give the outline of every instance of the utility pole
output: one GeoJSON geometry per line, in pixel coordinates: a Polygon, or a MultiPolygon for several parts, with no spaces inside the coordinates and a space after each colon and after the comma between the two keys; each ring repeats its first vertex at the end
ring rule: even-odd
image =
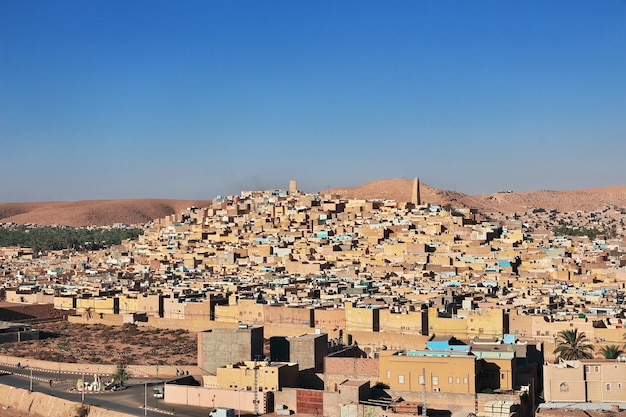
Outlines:
{"type": "Polygon", "coordinates": [[[61,344],[59,344],[59,355],[58,362],[59,360],[58,366],[59,364],[58,373],[57,382],[60,382],[61,366],[61,353],[62,347],[61,349],[61,344]]]}
{"type": "Polygon", "coordinates": [[[258,404],[258,371],[257,360],[255,357],[254,364],[254,411],[256,415],[259,415],[258,404]]]}
{"type": "Polygon", "coordinates": [[[426,377],[425,368],[423,368],[422,371],[422,379],[423,383],[422,396],[422,415],[423,417],[427,417],[427,413],[426,394],[426,377]]]}
{"type": "Polygon", "coordinates": [[[159,363],[157,360],[156,367],[156,395],[156,403],[155,408],[158,409],[158,404],[159,396],[161,395],[161,391],[159,391],[159,384],[158,375],[159,367],[159,363]]]}

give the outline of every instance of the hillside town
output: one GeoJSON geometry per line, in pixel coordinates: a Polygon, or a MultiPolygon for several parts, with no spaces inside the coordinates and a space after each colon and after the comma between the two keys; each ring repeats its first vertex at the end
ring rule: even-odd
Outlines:
{"type": "MultiPolygon", "coordinates": [[[[330,194],[300,192],[294,180],[286,190],[246,191],[236,196],[218,197],[205,207],[194,207],[149,223],[139,237],[99,251],[36,251],[23,247],[0,247],[0,277],[5,305],[38,306],[43,314],[73,323],[188,330],[197,333],[197,367],[161,376],[181,381],[164,384],[163,402],[207,408],[230,407],[259,414],[310,415],[334,417],[428,415],[499,417],[541,415],[545,417],[567,415],[626,415],[626,343],[625,316],[626,271],[625,208],[609,205],[595,211],[562,212],[536,207],[518,213],[485,211],[423,201],[418,178],[413,181],[410,201],[357,199],[330,194]],[[576,345],[564,347],[573,336],[576,345]]],[[[1,342],[31,339],[38,339],[36,322],[4,323],[1,342]]]]}

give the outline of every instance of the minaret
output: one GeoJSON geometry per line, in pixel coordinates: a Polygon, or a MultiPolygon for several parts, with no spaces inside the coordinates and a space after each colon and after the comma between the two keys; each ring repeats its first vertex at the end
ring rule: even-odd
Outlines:
{"type": "Polygon", "coordinates": [[[297,184],[296,180],[290,180],[289,185],[289,193],[292,194],[296,194],[297,192],[297,184]]]}
{"type": "Polygon", "coordinates": [[[412,193],[412,197],[411,201],[413,205],[418,206],[422,205],[421,204],[420,187],[420,182],[418,177],[417,176],[414,180],[413,184],[412,193]]]}

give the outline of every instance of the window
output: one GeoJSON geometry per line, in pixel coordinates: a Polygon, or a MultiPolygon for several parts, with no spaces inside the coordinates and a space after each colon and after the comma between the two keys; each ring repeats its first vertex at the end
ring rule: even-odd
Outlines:
{"type": "Polygon", "coordinates": [[[501,379],[504,380],[505,378],[505,376],[503,372],[501,375],[501,379]]]}
{"type": "Polygon", "coordinates": [[[466,384],[468,384],[468,377],[464,377],[463,379],[463,383],[466,384]]]}
{"type": "Polygon", "coordinates": [[[617,384],[617,388],[621,390],[622,388],[623,387],[621,382],[618,382],[617,384]]]}
{"type": "Polygon", "coordinates": [[[438,376],[433,376],[432,379],[432,385],[438,385],[439,379],[438,381],[438,376]]]}
{"type": "Polygon", "coordinates": [[[398,383],[400,384],[404,384],[405,378],[404,380],[404,375],[398,375],[398,383]]]}
{"type": "Polygon", "coordinates": [[[421,385],[424,385],[425,384],[424,377],[423,375],[419,375],[418,379],[418,383],[421,385]]]}
{"type": "Polygon", "coordinates": [[[452,384],[453,382],[453,377],[449,376],[451,377],[448,377],[448,384],[452,384]]]}
{"type": "Polygon", "coordinates": [[[587,373],[591,372],[591,366],[589,365],[585,365],[584,368],[585,373],[587,373]]]}
{"type": "Polygon", "coordinates": [[[565,383],[561,383],[559,387],[560,391],[564,391],[564,392],[569,390],[568,384],[564,382],[565,383]]]}
{"type": "Polygon", "coordinates": [[[391,372],[392,371],[388,370],[387,369],[386,374],[387,379],[391,379],[391,372]]]}
{"type": "Polygon", "coordinates": [[[460,377],[456,377],[456,384],[460,384],[460,377]]]}
{"type": "Polygon", "coordinates": [[[599,373],[600,371],[600,365],[595,365],[594,369],[595,373],[599,373]]]}
{"type": "Polygon", "coordinates": [[[611,383],[606,383],[606,391],[611,391],[611,383]]]}

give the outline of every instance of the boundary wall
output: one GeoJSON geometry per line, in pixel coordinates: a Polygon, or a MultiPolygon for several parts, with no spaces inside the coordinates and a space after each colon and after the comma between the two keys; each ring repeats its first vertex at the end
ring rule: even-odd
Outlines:
{"type": "MultiPolygon", "coordinates": [[[[84,371],[85,375],[90,375],[96,373],[100,375],[110,375],[116,372],[117,365],[74,363],[56,362],[1,355],[0,358],[0,364],[11,366],[15,366],[19,363],[25,369],[48,371],[55,374],[55,379],[58,373],[65,375],[81,375],[84,371]]],[[[198,375],[206,373],[196,366],[180,366],[160,365],[158,368],[158,376],[166,378],[177,377],[177,370],[189,371],[189,375],[198,375]]],[[[128,364],[127,369],[133,377],[141,378],[146,377],[153,378],[157,376],[157,369],[155,365],[136,365],[128,364]]]]}
{"type": "MultiPolygon", "coordinates": [[[[33,413],[37,415],[48,417],[75,417],[82,404],[37,392],[30,392],[26,390],[2,384],[0,384],[0,404],[26,413],[33,413]]],[[[89,405],[86,417],[134,417],[133,415],[105,409],[91,405],[89,405]]]]}

